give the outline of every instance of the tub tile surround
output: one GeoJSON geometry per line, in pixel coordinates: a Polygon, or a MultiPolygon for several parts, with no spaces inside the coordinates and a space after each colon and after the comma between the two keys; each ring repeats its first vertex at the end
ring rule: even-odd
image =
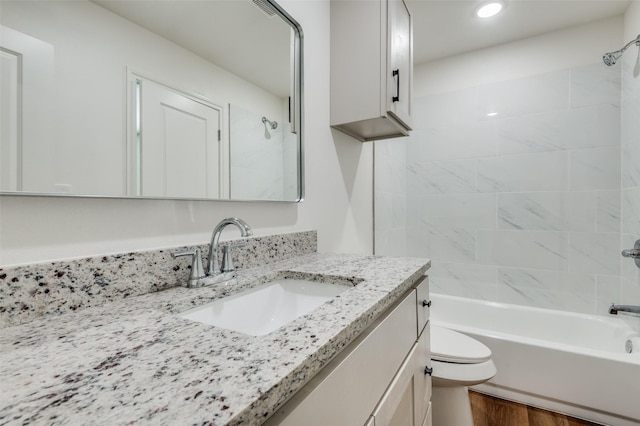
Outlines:
{"type": "Polygon", "coordinates": [[[633,64],[625,63],[623,67],[607,67],[599,63],[451,92],[435,94],[415,99],[415,132],[403,142],[396,140],[376,142],[376,254],[426,256],[432,258],[431,287],[433,292],[540,307],[605,315],[611,302],[640,304],[640,276],[619,253],[634,238],[640,238],[640,196],[637,185],[640,181],[639,156],[638,121],[630,111],[640,111],[639,77],[633,77],[633,64]],[[377,221],[394,207],[394,190],[406,198],[405,221],[377,221]],[[393,174],[405,174],[394,182],[408,182],[404,188],[390,188],[379,180],[393,174]],[[400,169],[400,160],[387,161],[387,156],[404,153],[406,166],[400,169]]]}
{"type": "Polygon", "coordinates": [[[366,257],[347,255],[330,255],[313,253],[239,271],[239,276],[228,285],[190,289],[178,287],[113,302],[62,315],[41,317],[24,324],[4,329],[0,337],[0,380],[4,388],[0,420],[27,423],[68,424],[123,423],[152,424],[260,424],[325,365],[337,353],[410,287],[429,267],[428,259],[366,257]],[[292,277],[321,277],[325,280],[356,283],[354,287],[312,312],[265,336],[254,337],[182,319],[172,314],[246,288],[284,273],[292,277]]]}
{"type": "MultiPolygon", "coordinates": [[[[68,313],[107,302],[159,291],[186,284],[189,275],[190,261],[187,257],[172,259],[170,253],[186,249],[186,247],[100,256],[75,260],[55,262],[0,269],[0,328],[25,322],[43,315],[68,313]]],[[[237,269],[246,269],[316,252],[317,248],[317,231],[308,231],[268,236],[251,237],[243,239],[248,244],[233,249],[234,263],[237,269]]],[[[205,260],[208,253],[208,243],[199,246],[205,260]]]]}
{"type": "MultiPolygon", "coordinates": [[[[621,238],[621,249],[632,248],[636,240],[640,238],[640,119],[640,76],[634,73],[637,56],[631,55],[622,60],[622,127],[622,169],[621,238]]],[[[630,259],[620,258],[621,280],[619,287],[619,303],[640,305],[640,271],[630,259]]],[[[633,321],[633,325],[640,331],[640,318],[630,319],[626,321],[633,321]]],[[[636,17],[640,17],[640,9],[636,7],[636,17]]]]}

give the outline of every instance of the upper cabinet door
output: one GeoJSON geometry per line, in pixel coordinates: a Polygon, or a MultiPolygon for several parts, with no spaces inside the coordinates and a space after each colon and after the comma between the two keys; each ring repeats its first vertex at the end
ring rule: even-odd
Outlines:
{"type": "Polygon", "coordinates": [[[412,48],[412,26],[411,15],[403,0],[356,1],[350,0],[331,0],[331,126],[362,141],[368,141],[407,136],[411,128],[411,93],[413,65],[412,48]]]}
{"type": "Polygon", "coordinates": [[[409,129],[412,127],[411,112],[411,95],[413,72],[412,43],[412,21],[410,13],[403,0],[388,0],[388,21],[389,27],[388,50],[389,72],[387,76],[388,112],[409,129]]]}

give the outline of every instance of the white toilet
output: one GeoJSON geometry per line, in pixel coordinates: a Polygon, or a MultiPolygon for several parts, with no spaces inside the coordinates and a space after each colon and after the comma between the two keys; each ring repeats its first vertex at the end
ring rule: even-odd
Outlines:
{"type": "Polygon", "coordinates": [[[473,422],[467,387],[485,382],[493,377],[497,371],[491,357],[491,350],[479,341],[458,332],[436,325],[431,325],[431,340],[432,378],[433,392],[432,396],[433,418],[433,426],[472,426],[473,422]]]}

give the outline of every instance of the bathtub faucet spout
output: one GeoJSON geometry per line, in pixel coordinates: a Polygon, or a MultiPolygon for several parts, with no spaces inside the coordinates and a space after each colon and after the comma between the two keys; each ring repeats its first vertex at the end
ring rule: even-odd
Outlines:
{"type": "Polygon", "coordinates": [[[638,315],[640,316],[640,306],[634,305],[620,305],[612,304],[609,309],[609,314],[616,315],[620,312],[624,312],[633,314],[638,315]]]}

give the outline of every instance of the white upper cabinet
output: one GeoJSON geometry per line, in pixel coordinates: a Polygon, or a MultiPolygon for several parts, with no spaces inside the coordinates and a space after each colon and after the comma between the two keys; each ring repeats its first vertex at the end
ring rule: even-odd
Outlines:
{"type": "Polygon", "coordinates": [[[404,0],[357,1],[351,0],[333,0],[331,4],[331,126],[362,141],[378,140],[408,135],[412,125],[411,96],[413,65],[412,46],[412,19],[404,0]]]}

